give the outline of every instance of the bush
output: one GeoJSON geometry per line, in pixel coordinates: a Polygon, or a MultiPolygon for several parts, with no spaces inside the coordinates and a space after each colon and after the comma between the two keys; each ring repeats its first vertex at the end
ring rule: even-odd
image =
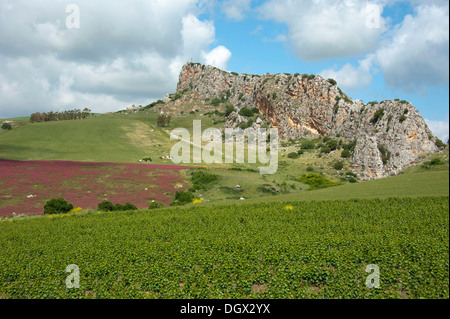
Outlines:
{"type": "Polygon", "coordinates": [[[225,111],[225,116],[227,117],[235,110],[234,106],[230,104],[231,105],[227,105],[225,111]]]}
{"type": "Polygon", "coordinates": [[[386,165],[388,162],[391,156],[391,152],[388,151],[384,145],[379,145],[378,148],[381,154],[381,158],[384,165],[386,165]]]}
{"type": "Polygon", "coordinates": [[[332,167],[336,170],[342,170],[344,167],[344,163],[341,161],[335,161],[332,165],[332,167]]]}
{"type": "Polygon", "coordinates": [[[174,201],[171,204],[171,206],[183,205],[187,204],[192,203],[194,199],[194,195],[191,192],[187,191],[180,191],[176,192],[174,201]]]}
{"type": "Polygon", "coordinates": [[[304,150],[303,149],[299,149],[297,152],[298,155],[303,155],[304,154],[304,150]]]}
{"type": "Polygon", "coordinates": [[[341,184],[332,181],[320,175],[312,173],[309,174],[305,175],[303,175],[298,181],[305,184],[306,184],[310,186],[308,190],[312,190],[330,187],[337,186],[341,184]]]}
{"type": "Polygon", "coordinates": [[[341,157],[344,158],[349,158],[351,155],[351,153],[349,149],[344,149],[341,154],[341,157]]]}
{"type": "Polygon", "coordinates": [[[295,159],[299,158],[299,154],[296,152],[292,152],[288,154],[287,157],[291,159],[295,159]]]}
{"type": "Polygon", "coordinates": [[[73,205],[69,203],[65,200],[62,198],[55,198],[57,199],[52,199],[46,202],[44,206],[44,214],[62,214],[67,213],[71,210],[73,209],[73,205]]]}
{"type": "Polygon", "coordinates": [[[148,209],[156,209],[161,208],[165,206],[162,202],[156,201],[152,201],[149,206],[148,209]]]}
{"type": "Polygon", "coordinates": [[[435,145],[439,148],[441,148],[445,147],[445,144],[440,139],[436,137],[435,145]]]}
{"type": "Polygon", "coordinates": [[[157,125],[160,127],[165,127],[170,125],[171,117],[172,116],[166,115],[159,115],[157,119],[157,125]]]}
{"type": "Polygon", "coordinates": [[[190,180],[193,185],[189,190],[194,192],[197,190],[204,190],[208,189],[209,184],[210,184],[216,181],[220,178],[219,176],[214,174],[210,174],[202,170],[198,170],[192,173],[192,175],[191,180],[190,180]]]}
{"type": "Polygon", "coordinates": [[[329,81],[328,82],[333,85],[337,85],[337,81],[331,78],[327,80],[329,81]]]}
{"type": "Polygon", "coordinates": [[[374,115],[370,122],[373,124],[376,124],[384,115],[384,108],[381,108],[377,110],[374,115]]]}
{"type": "Polygon", "coordinates": [[[101,211],[107,212],[108,211],[120,211],[137,210],[138,208],[134,205],[128,202],[127,202],[123,205],[118,203],[114,204],[111,202],[107,200],[104,201],[98,204],[98,210],[101,211]]]}
{"type": "Polygon", "coordinates": [[[331,150],[332,151],[336,150],[338,147],[338,142],[335,140],[329,140],[326,142],[326,146],[328,146],[331,150]]]}
{"type": "Polygon", "coordinates": [[[100,211],[113,211],[114,209],[114,205],[109,201],[106,200],[98,204],[98,208],[96,208],[100,211]]]}
{"type": "Polygon", "coordinates": [[[312,166],[308,166],[306,169],[306,171],[310,172],[314,171],[314,168],[312,166]]]}
{"type": "Polygon", "coordinates": [[[315,143],[313,140],[306,140],[302,142],[301,147],[302,149],[307,150],[314,149],[316,144],[315,143]]]}
{"type": "Polygon", "coordinates": [[[244,107],[244,108],[241,109],[238,114],[242,116],[248,117],[252,117],[254,113],[253,112],[252,110],[244,107]]]}
{"type": "Polygon", "coordinates": [[[7,124],[6,122],[2,124],[1,128],[4,130],[12,130],[12,126],[8,123],[7,124]]]}
{"type": "Polygon", "coordinates": [[[407,116],[403,114],[403,115],[400,116],[399,121],[401,123],[403,123],[407,118],[407,116]]]}
{"type": "Polygon", "coordinates": [[[440,165],[444,164],[444,160],[443,162],[441,158],[435,157],[437,158],[434,158],[430,161],[425,162],[422,166],[422,168],[427,169],[431,168],[431,167],[440,165]]]}
{"type": "Polygon", "coordinates": [[[329,153],[332,151],[331,148],[325,145],[321,147],[320,153],[328,154],[329,153]]]}

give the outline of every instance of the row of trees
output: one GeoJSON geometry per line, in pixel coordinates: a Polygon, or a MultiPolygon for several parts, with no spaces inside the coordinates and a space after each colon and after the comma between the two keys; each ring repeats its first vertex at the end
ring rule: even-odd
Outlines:
{"type": "Polygon", "coordinates": [[[30,121],[31,123],[40,122],[56,121],[63,120],[68,120],[83,119],[88,118],[91,114],[91,110],[85,107],[82,112],[80,109],[69,110],[61,112],[55,112],[51,111],[46,113],[46,112],[42,113],[38,112],[31,114],[30,121]]]}

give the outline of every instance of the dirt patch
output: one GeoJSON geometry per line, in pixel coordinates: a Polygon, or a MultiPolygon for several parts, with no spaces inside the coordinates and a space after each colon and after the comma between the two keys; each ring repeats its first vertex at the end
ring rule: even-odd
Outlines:
{"type": "Polygon", "coordinates": [[[266,292],[268,288],[267,285],[268,284],[253,284],[252,287],[252,292],[256,294],[262,294],[266,292]]]}

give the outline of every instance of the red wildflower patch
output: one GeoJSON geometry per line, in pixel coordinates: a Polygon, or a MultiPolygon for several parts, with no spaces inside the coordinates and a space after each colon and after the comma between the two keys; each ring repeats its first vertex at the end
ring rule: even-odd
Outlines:
{"type": "Polygon", "coordinates": [[[103,163],[56,161],[23,161],[0,160],[0,216],[27,214],[42,214],[45,203],[48,199],[62,197],[76,207],[80,207],[84,209],[97,208],[97,204],[105,200],[122,204],[129,202],[140,208],[147,208],[151,200],[155,200],[169,204],[178,187],[187,188],[187,184],[180,171],[188,167],[163,165],[103,163]]]}

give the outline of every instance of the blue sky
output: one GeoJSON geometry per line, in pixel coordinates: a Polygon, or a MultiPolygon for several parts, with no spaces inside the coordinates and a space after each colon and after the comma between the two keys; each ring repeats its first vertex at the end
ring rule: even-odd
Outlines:
{"type": "Polygon", "coordinates": [[[411,102],[425,119],[434,133],[442,139],[448,140],[449,76],[449,4],[447,0],[246,0],[207,1],[203,0],[138,0],[114,2],[103,0],[43,0],[38,3],[31,0],[3,0],[0,4],[0,108],[0,118],[28,115],[33,112],[88,107],[97,112],[116,111],[132,104],[144,105],[175,91],[179,72],[184,63],[191,61],[209,64],[234,72],[254,74],[273,73],[307,73],[336,78],[339,87],[354,99],[369,101],[400,98],[411,102]],[[76,11],[68,10],[68,4],[74,4],[76,11]]]}

